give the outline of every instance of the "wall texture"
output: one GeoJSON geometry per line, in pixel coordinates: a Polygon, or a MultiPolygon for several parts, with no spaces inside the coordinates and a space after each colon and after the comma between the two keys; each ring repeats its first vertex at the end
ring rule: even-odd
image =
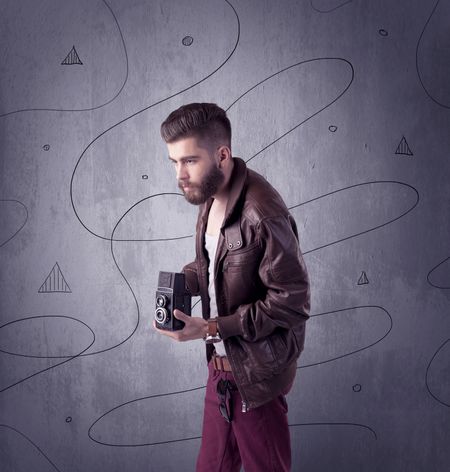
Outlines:
{"type": "Polygon", "coordinates": [[[294,471],[444,471],[450,468],[450,215],[450,67],[449,0],[286,0],[279,2],[264,0],[0,0],[0,268],[0,470],[5,471],[193,471],[199,442],[206,370],[202,342],[175,344],[151,330],[157,271],[178,269],[193,258],[196,210],[180,196],[166,150],[159,136],[159,124],[172,109],[190,101],[214,101],[227,109],[234,126],[233,150],[279,189],[297,221],[312,283],[313,315],[307,325],[307,343],[289,399],[294,471]]]}

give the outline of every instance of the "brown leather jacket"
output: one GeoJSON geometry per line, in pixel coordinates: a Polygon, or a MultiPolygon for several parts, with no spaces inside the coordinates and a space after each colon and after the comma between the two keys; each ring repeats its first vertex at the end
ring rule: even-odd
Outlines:
{"type": "MultiPolygon", "coordinates": [[[[243,160],[234,157],[234,167],[231,179],[230,194],[218,244],[215,265],[215,286],[219,320],[218,325],[237,386],[243,399],[243,410],[256,407],[289,390],[293,383],[297,368],[296,361],[304,347],[305,323],[309,316],[310,298],[308,275],[299,247],[296,224],[279,194],[262,176],[247,168],[243,160]]],[[[196,260],[183,268],[187,285],[192,294],[201,296],[204,319],[211,317],[208,290],[208,260],[204,248],[204,235],[212,199],[200,206],[196,230],[196,260]]],[[[213,348],[210,344],[207,348],[207,360],[212,356],[213,348]]]]}

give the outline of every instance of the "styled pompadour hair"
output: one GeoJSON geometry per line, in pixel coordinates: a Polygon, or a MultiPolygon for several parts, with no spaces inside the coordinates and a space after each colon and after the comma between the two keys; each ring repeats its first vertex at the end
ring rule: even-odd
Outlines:
{"type": "Polygon", "coordinates": [[[218,145],[226,145],[231,148],[231,125],[225,111],[217,105],[213,103],[193,103],[184,105],[172,112],[161,125],[161,135],[166,143],[172,143],[184,138],[195,137],[210,147],[218,145]]]}

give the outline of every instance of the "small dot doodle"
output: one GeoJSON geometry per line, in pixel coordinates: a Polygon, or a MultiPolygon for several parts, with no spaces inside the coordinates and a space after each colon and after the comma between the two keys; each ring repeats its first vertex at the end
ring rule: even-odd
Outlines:
{"type": "Polygon", "coordinates": [[[329,131],[333,133],[337,131],[338,127],[337,129],[337,126],[333,125],[330,125],[328,129],[329,129],[329,131]]]}
{"type": "Polygon", "coordinates": [[[145,180],[149,179],[148,178],[148,175],[144,174],[143,176],[142,174],[142,179],[145,180]]]}
{"type": "Polygon", "coordinates": [[[384,37],[388,36],[388,32],[384,29],[380,29],[379,32],[380,35],[384,37]]]}
{"type": "Polygon", "coordinates": [[[72,422],[72,417],[68,416],[70,417],[67,417],[65,421],[67,422],[65,423],[69,423],[72,422]]]}
{"type": "Polygon", "coordinates": [[[359,384],[355,384],[353,387],[353,391],[356,392],[360,392],[362,390],[362,386],[359,384]]]}
{"type": "Polygon", "coordinates": [[[43,147],[44,152],[45,151],[49,151],[50,150],[50,146],[49,144],[45,144],[43,147]]]}
{"type": "Polygon", "coordinates": [[[185,36],[182,40],[182,44],[185,46],[190,46],[192,45],[194,40],[193,37],[189,36],[185,36]]]}

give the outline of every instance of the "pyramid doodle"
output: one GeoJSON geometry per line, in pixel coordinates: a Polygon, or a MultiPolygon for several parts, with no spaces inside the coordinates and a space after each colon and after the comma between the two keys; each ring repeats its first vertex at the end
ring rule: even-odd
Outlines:
{"type": "Polygon", "coordinates": [[[369,284],[369,281],[365,272],[363,271],[360,276],[357,284],[360,285],[364,285],[369,284]]]}
{"type": "Polygon", "coordinates": [[[62,65],[75,65],[73,64],[83,65],[74,46],[73,46],[71,50],[61,64],[62,65]]]}
{"type": "Polygon", "coordinates": [[[403,136],[401,141],[398,146],[395,152],[395,154],[404,155],[413,156],[413,154],[404,136],[403,136]]]}
{"type": "Polygon", "coordinates": [[[58,292],[67,293],[71,293],[71,290],[64,277],[57,262],[44,282],[41,286],[38,291],[40,293],[53,293],[58,292]]]}

